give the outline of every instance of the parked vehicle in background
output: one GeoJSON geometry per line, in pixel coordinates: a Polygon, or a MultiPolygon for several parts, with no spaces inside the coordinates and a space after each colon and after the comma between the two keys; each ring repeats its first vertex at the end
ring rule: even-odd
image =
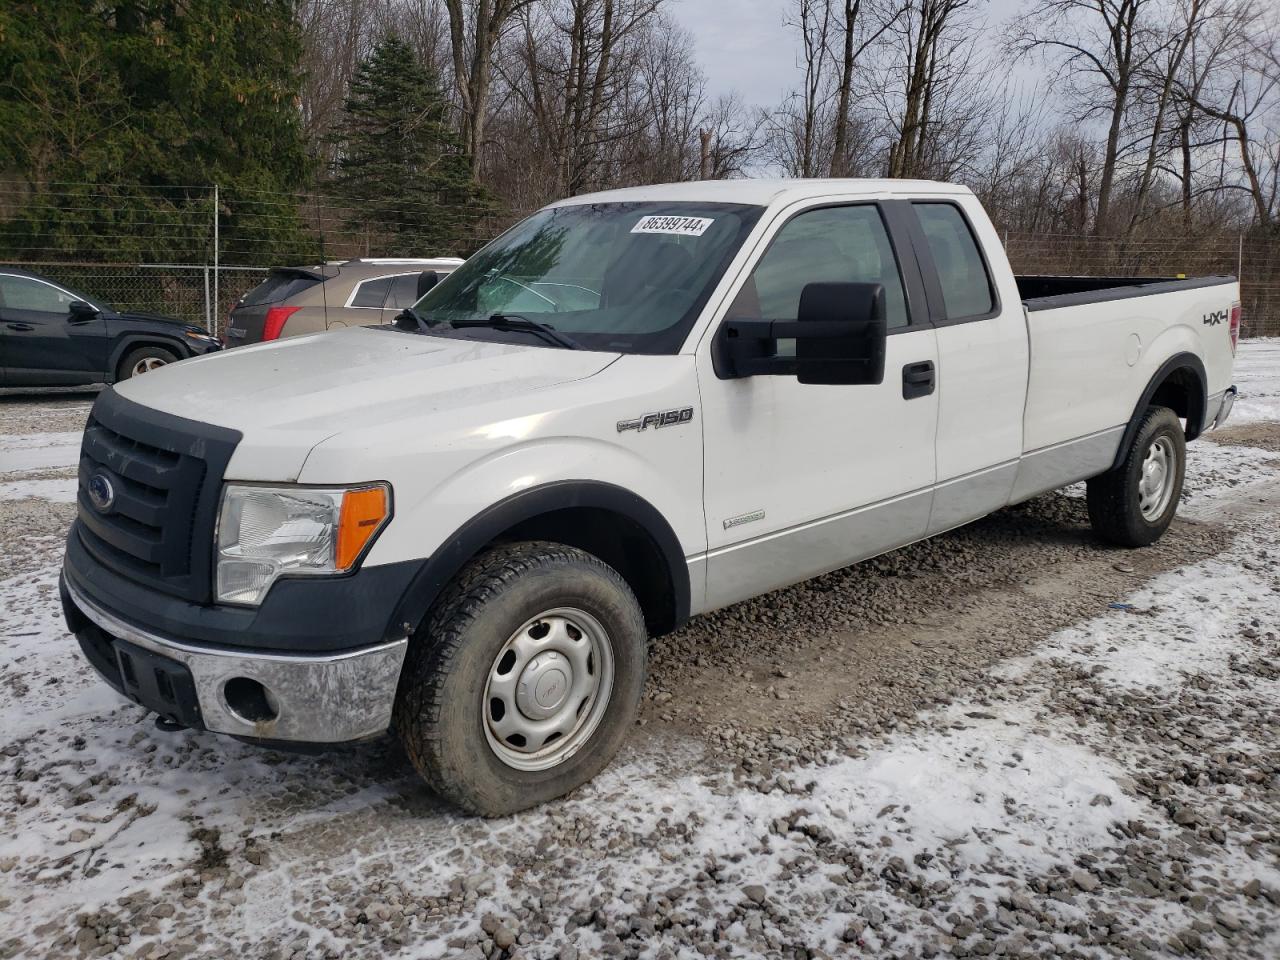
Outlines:
{"type": "Polygon", "coordinates": [[[88,385],[121,381],[182,359],[221,349],[218,341],[202,328],[171,317],[131,311],[118,311],[100,299],[82,294],[52,279],[14,268],[0,268],[0,387],[44,387],[88,385]]]}
{"type": "Polygon", "coordinates": [[[404,307],[412,305],[440,279],[465,262],[459,258],[410,259],[366,258],[313,266],[272,268],[266,279],[237,302],[230,314],[224,342],[232,347],[352,326],[389,324],[404,307]]]}
{"type": "Polygon", "coordinates": [[[487,246],[389,326],[233,352],[102,393],[86,428],[78,518],[67,541],[63,609],[86,657],[115,688],[177,724],[263,741],[347,742],[395,729],[417,769],[444,797],[481,814],[505,814],[564,794],[601,770],[626,737],[642,695],[649,636],[672,631],[687,619],[960,526],[1013,503],[1083,480],[1095,533],[1125,548],[1154,543],[1173,522],[1183,483],[1187,443],[1228,417],[1241,308],[1235,279],[1016,277],[981,203],[963,186],[903,180],[734,180],[634,188],[574,198],[543,209],[487,246]],[[142,492],[168,485],[167,499],[142,500],[142,492]]]}

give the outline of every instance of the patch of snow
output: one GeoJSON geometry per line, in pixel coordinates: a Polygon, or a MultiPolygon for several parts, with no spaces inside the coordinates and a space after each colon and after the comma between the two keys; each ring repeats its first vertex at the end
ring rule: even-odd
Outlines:
{"type": "Polygon", "coordinates": [[[30,498],[46,500],[51,502],[72,503],[76,501],[79,483],[75,477],[54,477],[48,478],[0,481],[0,501],[30,498]]]}
{"type": "Polygon", "coordinates": [[[0,474],[37,470],[71,467],[78,464],[82,433],[68,432],[21,434],[0,437],[0,474]]]}
{"type": "Polygon", "coordinates": [[[1233,370],[1235,381],[1240,393],[1227,422],[1228,426],[1251,421],[1280,421],[1280,338],[1254,338],[1240,341],[1233,370]]]}

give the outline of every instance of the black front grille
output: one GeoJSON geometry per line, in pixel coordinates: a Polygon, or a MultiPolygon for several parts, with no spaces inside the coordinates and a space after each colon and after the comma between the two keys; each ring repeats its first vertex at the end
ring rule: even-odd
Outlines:
{"type": "Polygon", "coordinates": [[[209,600],[213,528],[222,473],[241,435],[237,432],[161,413],[126,400],[108,388],[97,400],[85,430],[79,467],[78,528],[85,546],[100,562],[133,579],[200,603],[209,600]],[[89,494],[96,477],[98,492],[110,491],[112,501],[104,506],[89,494]]]}

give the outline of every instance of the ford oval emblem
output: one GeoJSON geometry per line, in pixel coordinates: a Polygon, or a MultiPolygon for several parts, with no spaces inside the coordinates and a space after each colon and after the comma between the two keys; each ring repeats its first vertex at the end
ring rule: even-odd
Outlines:
{"type": "Polygon", "coordinates": [[[109,477],[102,473],[95,473],[90,478],[87,485],[87,491],[89,499],[96,510],[101,513],[107,513],[114,504],[115,492],[113,485],[109,477]]]}

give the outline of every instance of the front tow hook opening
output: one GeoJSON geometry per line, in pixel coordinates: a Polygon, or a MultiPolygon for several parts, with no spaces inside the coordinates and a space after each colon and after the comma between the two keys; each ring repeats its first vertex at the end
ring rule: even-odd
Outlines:
{"type": "Polygon", "coordinates": [[[227,680],[223,687],[223,697],[229,709],[238,719],[253,725],[268,723],[277,719],[280,713],[278,702],[269,689],[259,681],[246,677],[236,677],[227,680]]]}

